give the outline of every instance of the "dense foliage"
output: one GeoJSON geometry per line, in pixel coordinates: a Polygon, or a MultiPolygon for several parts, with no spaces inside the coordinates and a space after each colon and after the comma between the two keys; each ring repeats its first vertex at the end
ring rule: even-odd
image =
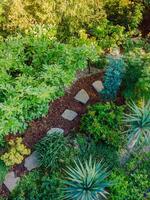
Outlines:
{"type": "Polygon", "coordinates": [[[101,140],[118,148],[122,143],[123,136],[122,131],[122,123],[123,113],[124,107],[121,106],[119,107],[114,104],[106,103],[108,104],[97,104],[90,107],[89,108],[87,112],[88,113],[84,115],[81,121],[81,131],[91,134],[96,141],[101,140]]]}
{"type": "Polygon", "coordinates": [[[48,135],[39,142],[36,146],[36,150],[38,154],[39,163],[41,164],[41,168],[42,167],[49,170],[50,171],[58,170],[61,165],[66,164],[67,158],[68,157],[70,156],[70,152],[71,152],[67,143],[67,141],[65,137],[60,133],[55,133],[53,134],[48,135]],[[68,153],[68,156],[67,155],[68,153]]]}
{"type": "Polygon", "coordinates": [[[97,57],[96,49],[92,44],[88,45],[83,45],[76,47],[74,47],[68,44],[62,44],[58,42],[46,32],[47,33],[40,33],[35,37],[33,33],[24,37],[20,35],[14,38],[10,36],[6,41],[1,43],[0,48],[0,122],[0,144],[5,134],[11,133],[22,132],[27,126],[27,122],[38,117],[45,115],[48,111],[49,102],[51,102],[64,94],[64,89],[70,85],[74,79],[77,70],[84,69],[87,65],[87,60],[95,60],[97,57]]]}
{"type": "Polygon", "coordinates": [[[77,33],[79,29],[86,28],[87,31],[94,27],[99,25],[102,19],[106,19],[107,18],[115,24],[121,25],[128,29],[136,29],[141,20],[143,8],[142,4],[137,2],[133,2],[129,0],[109,0],[105,1],[101,0],[96,1],[92,0],[77,0],[73,1],[47,0],[43,1],[35,0],[23,0],[25,1],[17,0],[2,0],[0,8],[0,15],[1,29],[4,35],[18,31],[25,31],[30,29],[36,24],[51,24],[57,27],[58,34],[61,38],[65,38],[72,34],[77,33]]]}
{"type": "Polygon", "coordinates": [[[55,200],[53,199],[59,200],[61,196],[62,194],[63,196],[63,190],[62,192],[61,188],[63,185],[63,183],[60,178],[62,174],[58,173],[53,174],[47,173],[43,173],[42,171],[36,172],[37,171],[33,172],[32,172],[28,175],[23,177],[23,180],[22,180],[20,185],[15,189],[8,199],[9,200],[27,200],[25,199],[32,200],[34,199],[39,200],[55,200]]]}
{"type": "MultiPolygon", "coordinates": [[[[106,195],[109,200],[143,200],[150,199],[150,161],[150,155],[149,151],[150,139],[150,105],[143,106],[143,99],[148,103],[150,99],[150,36],[148,32],[150,4],[150,0],[69,0],[65,1],[57,0],[1,0],[0,5],[0,183],[2,183],[10,167],[18,174],[22,173],[22,165],[12,166],[20,163],[32,150],[36,150],[40,164],[39,168],[22,177],[18,185],[6,200],[46,200],[75,199],[94,200],[101,199],[106,195]],[[69,137],[59,133],[48,134],[31,149],[27,148],[22,137],[30,122],[46,115],[52,102],[64,95],[64,93],[78,76],[75,75],[88,67],[88,72],[102,70],[104,74],[103,81],[104,88],[99,97],[104,101],[88,107],[86,114],[82,116],[80,128],[69,133],[69,137]],[[128,110],[127,104],[129,100],[135,101],[128,110]],[[107,163],[108,169],[102,164],[101,160],[107,163]],[[6,136],[10,134],[15,134],[18,136],[6,136]],[[125,115],[125,122],[122,120],[125,115]],[[135,147],[131,150],[130,146],[135,147]]],[[[90,102],[96,102],[92,97],[95,90],[91,85],[90,91],[87,91],[90,97],[90,102]]],[[[0,186],[0,193],[3,192],[0,186]]]]}
{"type": "Polygon", "coordinates": [[[5,177],[8,171],[8,169],[5,165],[3,161],[0,160],[0,184],[3,183],[5,177]]]}
{"type": "Polygon", "coordinates": [[[144,41],[140,41],[136,43],[128,43],[128,49],[129,49],[125,55],[124,58],[126,65],[126,71],[123,84],[125,88],[124,92],[125,96],[127,99],[131,98],[136,100],[142,98],[144,98],[149,99],[150,97],[150,54],[149,44],[148,46],[144,44],[144,41]],[[134,49],[133,46],[133,45],[135,45],[134,49]]]}
{"type": "Polygon", "coordinates": [[[112,185],[110,193],[112,194],[109,199],[112,200],[137,200],[137,199],[141,200],[145,199],[149,199],[149,190],[150,186],[149,179],[150,179],[149,169],[150,165],[148,157],[147,158],[146,160],[142,158],[146,157],[140,152],[141,153],[135,156],[130,159],[125,167],[121,169],[114,170],[114,171],[111,175],[111,179],[109,179],[113,181],[114,185],[112,185]]]}

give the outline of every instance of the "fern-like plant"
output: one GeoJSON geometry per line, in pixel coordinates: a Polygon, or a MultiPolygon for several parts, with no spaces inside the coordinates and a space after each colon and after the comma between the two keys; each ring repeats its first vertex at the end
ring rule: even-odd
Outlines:
{"type": "Polygon", "coordinates": [[[103,198],[106,198],[106,194],[108,194],[107,190],[105,189],[111,185],[111,183],[105,179],[109,176],[109,173],[107,172],[107,168],[104,167],[104,163],[103,165],[102,162],[97,163],[92,161],[92,158],[90,157],[89,161],[86,161],[82,164],[80,160],[77,161],[79,162],[75,162],[75,167],[68,167],[67,173],[68,177],[66,181],[65,182],[66,186],[65,191],[65,199],[72,200],[99,200],[103,198]]]}
{"type": "Polygon", "coordinates": [[[129,135],[129,143],[128,148],[131,149],[137,144],[143,143],[143,141],[149,141],[150,139],[150,100],[147,104],[143,103],[144,104],[140,107],[133,103],[129,105],[131,112],[132,113],[126,114],[125,115],[125,121],[128,127],[127,133],[128,131],[129,135]]]}
{"type": "Polygon", "coordinates": [[[125,69],[124,66],[124,62],[122,58],[116,58],[110,57],[109,60],[109,66],[106,71],[104,78],[104,88],[101,92],[101,94],[105,100],[114,100],[116,98],[117,92],[121,84],[123,76],[124,76],[125,69]]]}

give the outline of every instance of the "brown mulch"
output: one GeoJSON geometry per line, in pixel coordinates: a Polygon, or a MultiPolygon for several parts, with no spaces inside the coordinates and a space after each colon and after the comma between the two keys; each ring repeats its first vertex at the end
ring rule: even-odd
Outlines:
{"type": "Polygon", "coordinates": [[[146,36],[150,33],[150,9],[147,9],[144,14],[142,24],[141,22],[140,29],[144,38],[146,36]]]}
{"type": "Polygon", "coordinates": [[[103,72],[100,72],[93,75],[86,77],[84,77],[76,81],[71,88],[67,91],[65,95],[52,103],[49,109],[48,115],[42,118],[31,122],[28,129],[26,130],[24,138],[24,142],[28,147],[32,148],[34,144],[36,144],[40,139],[46,135],[47,131],[51,129],[52,128],[60,128],[64,129],[66,135],[67,134],[74,128],[79,126],[80,122],[80,118],[86,111],[86,109],[87,105],[96,103],[96,102],[100,101],[100,98],[98,94],[94,89],[92,86],[92,83],[97,80],[102,80],[103,74],[103,72]],[[78,91],[82,90],[80,89],[85,89],[89,95],[90,99],[86,105],[83,104],[74,100],[74,97],[78,91]],[[71,122],[62,118],[61,115],[64,111],[66,109],[70,109],[77,112],[78,116],[72,121],[71,122]]]}

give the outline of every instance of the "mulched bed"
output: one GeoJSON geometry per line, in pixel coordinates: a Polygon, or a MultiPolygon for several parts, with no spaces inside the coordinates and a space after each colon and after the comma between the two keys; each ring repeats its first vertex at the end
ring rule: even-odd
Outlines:
{"type": "MultiPolygon", "coordinates": [[[[46,116],[39,119],[35,120],[30,123],[28,128],[24,134],[24,139],[23,137],[24,142],[28,147],[32,149],[37,142],[43,137],[45,136],[48,131],[52,128],[60,128],[64,129],[66,136],[70,132],[75,129],[76,129],[77,131],[80,126],[80,119],[82,115],[86,113],[87,106],[90,105],[94,104],[98,102],[103,102],[99,95],[93,87],[92,84],[95,81],[99,80],[103,81],[103,76],[104,72],[102,71],[97,73],[90,76],[82,77],[75,82],[69,90],[67,90],[64,96],[58,99],[51,104],[50,105],[48,113],[46,116]],[[81,89],[85,89],[88,94],[90,98],[87,104],[86,105],[79,102],[74,99],[74,97],[81,89]],[[78,113],[78,115],[73,121],[69,121],[61,117],[61,115],[65,110],[66,109],[70,109],[78,113]]],[[[24,162],[21,163],[21,164],[13,166],[12,169],[15,173],[15,175],[20,177],[28,173],[27,169],[24,166],[24,162]]],[[[9,192],[5,186],[4,183],[0,188],[0,196],[8,196],[9,192]]],[[[119,106],[120,105],[124,104],[124,100],[121,96],[120,91],[119,93],[116,102],[119,106]]],[[[6,140],[15,139],[16,136],[9,135],[6,140]]]]}
{"type": "MultiPolygon", "coordinates": [[[[103,76],[104,72],[102,71],[97,73],[90,76],[82,77],[75,82],[70,89],[66,91],[65,96],[61,97],[52,103],[50,105],[48,113],[46,116],[39,119],[33,121],[29,123],[29,128],[25,131],[23,141],[24,139],[24,143],[30,148],[33,148],[36,143],[43,137],[45,136],[48,131],[52,128],[60,128],[64,129],[66,136],[71,131],[76,128],[80,127],[80,119],[81,117],[86,111],[87,106],[102,101],[99,95],[92,86],[92,82],[99,80],[103,80],[103,76]],[[80,89],[85,89],[88,94],[90,98],[87,104],[85,105],[75,100],[74,97],[80,89]],[[78,115],[73,121],[69,121],[61,117],[61,115],[65,110],[66,109],[70,109],[78,113],[78,115]]],[[[22,177],[20,176],[22,176],[28,172],[26,168],[24,166],[24,162],[21,163],[21,164],[13,166],[12,169],[15,172],[16,176],[22,177]]],[[[8,196],[9,192],[5,185],[4,184],[0,186],[0,196],[8,196]]],[[[10,135],[6,137],[6,140],[15,139],[16,136],[15,136],[10,135]]]]}
{"type": "Polygon", "coordinates": [[[46,135],[47,131],[51,129],[52,128],[60,128],[64,129],[66,135],[67,134],[71,131],[71,130],[80,125],[80,118],[86,111],[86,107],[91,104],[93,104],[100,101],[100,98],[98,94],[94,89],[92,86],[92,83],[97,80],[102,80],[103,74],[103,72],[100,72],[93,75],[86,77],[84,77],[76,81],[71,88],[67,91],[65,95],[52,103],[49,109],[48,115],[40,119],[33,121],[29,124],[29,128],[26,130],[24,138],[24,142],[28,147],[32,148],[34,144],[36,144],[40,139],[46,135]],[[86,105],[83,104],[74,100],[74,97],[78,91],[82,90],[80,89],[85,89],[89,95],[90,99],[86,105]],[[73,121],[69,121],[62,118],[61,115],[64,111],[66,109],[70,109],[77,112],[79,114],[78,115],[73,121]]]}
{"type": "Polygon", "coordinates": [[[140,26],[140,28],[142,32],[142,34],[144,37],[148,35],[149,32],[150,34],[150,9],[147,9],[144,14],[143,20],[140,26]]]}

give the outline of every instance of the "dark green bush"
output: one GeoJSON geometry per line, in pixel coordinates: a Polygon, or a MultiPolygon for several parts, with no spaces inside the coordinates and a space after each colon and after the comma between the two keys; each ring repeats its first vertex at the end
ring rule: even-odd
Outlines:
{"type": "Polygon", "coordinates": [[[96,143],[93,139],[89,138],[84,135],[83,136],[79,135],[77,138],[77,144],[79,147],[78,156],[80,159],[81,160],[87,160],[89,158],[89,154],[90,155],[95,159],[98,161],[100,160],[104,160],[108,165],[110,168],[115,167],[117,167],[119,164],[119,154],[115,148],[113,146],[105,144],[106,143],[96,143]]]}
{"type": "Polygon", "coordinates": [[[0,184],[3,182],[8,171],[8,166],[7,168],[2,160],[0,160],[0,184]]]}
{"type": "Polygon", "coordinates": [[[114,104],[107,103],[105,104],[97,104],[89,107],[87,112],[88,113],[84,115],[81,121],[81,131],[87,134],[89,134],[97,141],[103,141],[107,143],[116,147],[118,147],[121,145],[122,145],[123,140],[122,127],[122,120],[124,107],[122,106],[117,106],[114,104]]]}
{"type": "Polygon", "coordinates": [[[35,171],[37,172],[32,172],[24,177],[9,197],[8,199],[11,200],[54,200],[54,199],[58,200],[62,197],[63,193],[62,189],[63,185],[63,180],[62,182],[61,177],[62,175],[58,173],[52,174],[49,173],[45,174],[43,172],[35,171]]]}
{"type": "Polygon", "coordinates": [[[140,153],[133,155],[130,158],[124,167],[116,169],[113,172],[110,176],[111,176],[110,180],[114,183],[110,189],[110,194],[109,199],[112,200],[141,200],[148,199],[143,197],[147,195],[150,188],[150,181],[149,183],[150,178],[149,167],[150,169],[149,154],[140,152],[140,153]]]}
{"type": "Polygon", "coordinates": [[[124,57],[124,58],[126,65],[126,72],[124,78],[123,83],[125,90],[124,89],[124,94],[127,99],[131,99],[130,98],[137,100],[136,101],[142,98],[149,99],[150,97],[150,54],[149,50],[148,52],[142,48],[140,47],[139,49],[138,47],[130,50],[124,57]]]}
{"type": "Polygon", "coordinates": [[[123,26],[126,27],[127,30],[135,30],[139,25],[142,19],[143,13],[143,9],[144,7],[141,1],[140,2],[128,0],[106,0],[105,3],[105,8],[107,15],[108,19],[114,23],[114,24],[118,24],[123,26]]]}

